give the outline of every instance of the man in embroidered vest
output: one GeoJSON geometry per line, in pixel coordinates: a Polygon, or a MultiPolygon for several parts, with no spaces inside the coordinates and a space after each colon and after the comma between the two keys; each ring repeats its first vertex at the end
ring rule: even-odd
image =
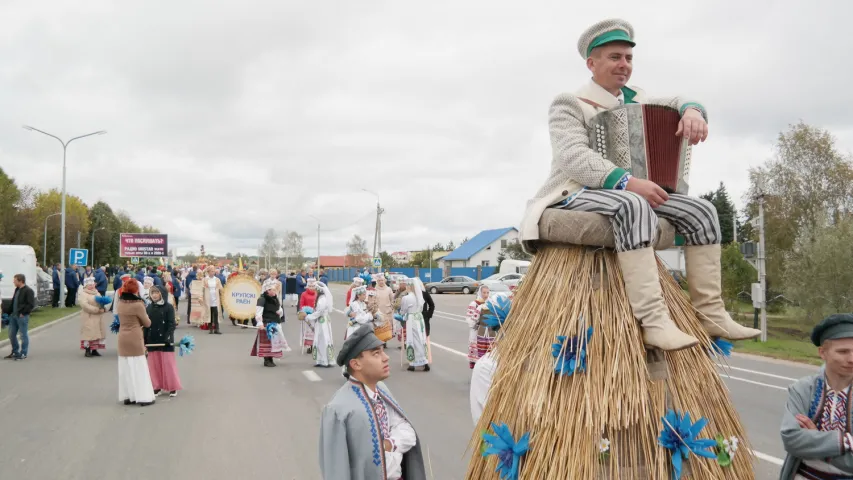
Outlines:
{"type": "Polygon", "coordinates": [[[557,96],[550,107],[549,124],[553,154],[551,171],[547,182],[529,202],[520,228],[524,247],[532,252],[539,237],[539,221],[546,208],[562,208],[576,211],[593,212],[609,217],[613,226],[618,257],[625,281],[627,294],[635,316],[642,325],[646,345],[670,351],[691,347],[699,342],[694,337],[679,330],[670,318],[661,292],[653,247],[658,230],[658,216],[668,220],[686,240],[685,252],[690,296],[709,335],[734,340],[752,338],[760,334],[758,330],[742,327],[728,316],[721,298],[720,228],[716,210],[709,201],[678,194],[669,194],[653,182],[631,176],[627,165],[620,165],[592,149],[589,144],[590,120],[599,113],[629,103],[659,104],[677,109],[681,115],[677,135],[686,137],[691,145],[705,140],[708,132],[706,111],[702,105],[678,97],[650,99],[640,88],[627,86],[633,67],[634,30],[628,22],[618,19],[600,21],[585,31],[579,39],[578,49],[592,75],[592,80],[575,93],[564,93],[557,96]]]}
{"type": "Polygon", "coordinates": [[[344,375],[348,381],[338,390],[322,411],[320,439],[320,464],[324,480],[427,480],[419,441],[414,429],[382,380],[387,379],[390,373],[389,359],[384,351],[383,342],[376,337],[371,325],[364,325],[351,334],[344,343],[336,359],[337,364],[344,368],[344,375]]]}
{"type": "Polygon", "coordinates": [[[780,476],[781,480],[853,479],[853,438],[851,434],[850,393],[853,382],[853,314],[835,314],[826,318],[814,328],[811,338],[825,364],[817,374],[800,379],[790,387],[786,409],[783,415],[781,430],[782,441],[787,454],[780,476]]]}

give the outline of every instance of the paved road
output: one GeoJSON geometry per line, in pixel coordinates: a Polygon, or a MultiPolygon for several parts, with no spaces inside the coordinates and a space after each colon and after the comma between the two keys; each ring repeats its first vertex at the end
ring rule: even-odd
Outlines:
{"type": "MultiPolygon", "coordinates": [[[[3,413],[3,434],[0,438],[0,477],[20,479],[204,479],[267,478],[309,480],[320,478],[317,458],[319,411],[343,380],[338,368],[314,369],[308,355],[289,354],[276,369],[262,368],[260,360],[248,356],[254,333],[227,325],[218,337],[183,325],[177,334],[193,333],[198,347],[194,355],[177,359],[185,389],[176,399],[161,398],[151,407],[126,407],[117,403],[117,372],[113,336],[104,358],[85,358],[77,348],[79,325],[76,318],[34,336],[27,361],[0,363],[0,409],[3,413]]],[[[472,428],[468,404],[469,372],[465,358],[467,332],[462,315],[471,296],[439,295],[432,331],[434,365],[430,373],[403,371],[395,341],[389,344],[394,367],[388,384],[410,416],[422,440],[432,478],[444,480],[461,479],[467,463],[466,447],[472,428]]],[[[784,456],[778,437],[778,416],[785,401],[785,385],[812,369],[734,356],[727,381],[757,451],[770,460],[757,460],[758,479],[778,477],[777,461],[784,456]]],[[[298,324],[292,309],[284,332],[294,346],[298,340],[298,324]]],[[[332,320],[338,345],[342,340],[344,318],[338,311],[332,320]]],[[[334,286],[336,307],[342,308],[344,287],[334,286]]]]}

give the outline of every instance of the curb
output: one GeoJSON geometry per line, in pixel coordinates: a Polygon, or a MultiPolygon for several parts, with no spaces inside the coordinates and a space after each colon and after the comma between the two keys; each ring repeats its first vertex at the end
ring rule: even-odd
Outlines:
{"type": "Polygon", "coordinates": [[[750,360],[761,361],[781,365],[802,368],[817,371],[822,367],[808,363],[791,360],[782,359],[749,353],[733,352],[730,354],[734,357],[738,357],[750,360]]]}
{"type": "MultiPolygon", "coordinates": [[[[43,331],[53,327],[68,320],[79,315],[81,311],[79,311],[63,317],[62,317],[51,322],[40,326],[28,331],[28,336],[32,336],[37,334],[43,331]]],[[[0,348],[10,345],[10,339],[6,339],[1,341],[0,342],[0,348]]]]}

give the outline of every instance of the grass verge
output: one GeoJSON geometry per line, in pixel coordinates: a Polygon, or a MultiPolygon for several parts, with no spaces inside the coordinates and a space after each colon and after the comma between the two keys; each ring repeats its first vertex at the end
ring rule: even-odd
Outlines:
{"type": "MultiPolygon", "coordinates": [[[[748,340],[735,342],[734,351],[815,365],[821,365],[822,361],[819,356],[816,347],[810,342],[810,335],[814,325],[807,324],[796,310],[783,315],[768,315],[767,322],[767,342],[748,340]]],[[[751,316],[741,315],[736,317],[739,323],[753,328],[754,324],[751,316]]]]}
{"type": "MultiPolygon", "coordinates": [[[[69,308],[56,308],[44,307],[37,310],[31,314],[28,326],[28,331],[31,331],[37,327],[47,324],[72,314],[81,310],[77,306],[69,308]]],[[[8,339],[8,328],[4,328],[0,333],[0,340],[8,339]]]]}

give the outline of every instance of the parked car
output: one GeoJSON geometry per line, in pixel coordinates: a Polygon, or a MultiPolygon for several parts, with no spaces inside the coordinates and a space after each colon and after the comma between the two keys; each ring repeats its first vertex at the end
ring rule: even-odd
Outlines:
{"type": "Polygon", "coordinates": [[[481,283],[492,288],[496,284],[501,284],[511,288],[516,288],[525,275],[515,273],[503,274],[497,273],[483,280],[481,283]]]}
{"type": "Polygon", "coordinates": [[[476,291],[481,283],[467,276],[449,276],[438,282],[429,283],[425,285],[426,289],[432,294],[445,293],[457,293],[470,294],[476,291]]]}

